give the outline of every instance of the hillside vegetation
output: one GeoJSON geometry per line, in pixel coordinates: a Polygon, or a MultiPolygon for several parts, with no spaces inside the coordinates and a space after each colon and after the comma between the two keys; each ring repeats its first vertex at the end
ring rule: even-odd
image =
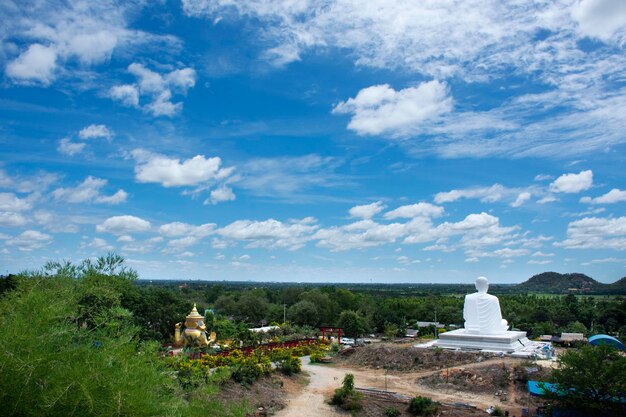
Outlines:
{"type": "Polygon", "coordinates": [[[563,274],[555,272],[545,272],[540,274],[535,275],[526,281],[515,286],[515,288],[522,291],[550,293],[568,293],[575,292],[599,294],[624,294],[626,291],[626,276],[612,284],[603,284],[584,274],[578,273],[571,273],[563,274]]]}

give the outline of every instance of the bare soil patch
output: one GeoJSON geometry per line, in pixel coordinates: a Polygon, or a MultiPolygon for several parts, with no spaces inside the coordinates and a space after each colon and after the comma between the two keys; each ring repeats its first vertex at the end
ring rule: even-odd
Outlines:
{"type": "Polygon", "coordinates": [[[493,393],[503,390],[507,390],[511,381],[512,367],[504,364],[492,364],[481,368],[473,368],[467,369],[463,367],[449,370],[448,369],[418,378],[416,383],[425,385],[432,389],[451,389],[468,391],[476,393],[493,393]]]}
{"type": "Polygon", "coordinates": [[[337,359],[337,363],[352,366],[407,372],[421,371],[443,369],[447,367],[479,362],[496,356],[492,354],[465,352],[459,352],[450,350],[413,348],[415,347],[389,344],[378,344],[357,348],[351,355],[341,356],[337,359]]]}
{"type": "Polygon", "coordinates": [[[224,403],[245,401],[252,407],[254,411],[251,415],[256,417],[271,416],[280,410],[284,409],[287,403],[286,399],[290,392],[298,392],[306,382],[302,376],[287,377],[279,374],[272,375],[260,378],[251,385],[247,386],[233,382],[230,382],[221,388],[217,396],[220,401],[224,403]]]}
{"type": "MultiPolygon", "coordinates": [[[[385,416],[385,411],[390,408],[394,408],[401,412],[399,416],[404,417],[415,417],[410,413],[408,411],[408,403],[404,401],[378,398],[377,396],[364,395],[363,402],[363,409],[354,415],[357,417],[378,417],[385,416]]],[[[454,407],[445,405],[441,405],[437,414],[437,416],[455,417],[485,417],[486,413],[482,410],[454,407]]]]}

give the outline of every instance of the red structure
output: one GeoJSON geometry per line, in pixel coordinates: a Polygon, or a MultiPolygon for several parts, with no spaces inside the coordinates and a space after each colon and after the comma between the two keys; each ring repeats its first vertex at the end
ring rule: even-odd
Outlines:
{"type": "Polygon", "coordinates": [[[333,327],[320,327],[320,329],[322,333],[322,340],[326,340],[326,335],[327,333],[331,335],[335,333],[337,334],[337,340],[340,341],[342,332],[344,330],[343,328],[333,327]]]}

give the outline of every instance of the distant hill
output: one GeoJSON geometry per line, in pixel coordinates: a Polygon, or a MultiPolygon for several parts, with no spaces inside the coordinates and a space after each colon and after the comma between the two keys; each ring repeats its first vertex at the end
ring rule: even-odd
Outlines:
{"type": "Polygon", "coordinates": [[[626,294],[626,277],[624,277],[612,284],[609,284],[608,287],[610,287],[610,291],[613,293],[626,294]]]}
{"type": "Polygon", "coordinates": [[[545,272],[540,274],[535,275],[526,281],[515,286],[516,290],[532,292],[559,293],[603,293],[622,294],[626,293],[626,276],[612,284],[603,284],[584,274],[580,273],[571,273],[563,274],[555,272],[545,272]]]}

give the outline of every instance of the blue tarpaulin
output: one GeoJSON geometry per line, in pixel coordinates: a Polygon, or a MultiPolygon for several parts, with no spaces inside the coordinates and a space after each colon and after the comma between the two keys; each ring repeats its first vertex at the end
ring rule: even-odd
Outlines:
{"type": "Polygon", "coordinates": [[[592,336],[588,340],[589,344],[594,345],[607,345],[612,346],[622,351],[626,349],[623,343],[618,339],[614,337],[604,334],[600,334],[592,336]]]}
{"type": "Polygon", "coordinates": [[[528,380],[528,390],[531,395],[536,396],[544,396],[547,390],[553,392],[558,392],[559,388],[558,384],[550,383],[546,382],[534,381],[528,380]]]}

